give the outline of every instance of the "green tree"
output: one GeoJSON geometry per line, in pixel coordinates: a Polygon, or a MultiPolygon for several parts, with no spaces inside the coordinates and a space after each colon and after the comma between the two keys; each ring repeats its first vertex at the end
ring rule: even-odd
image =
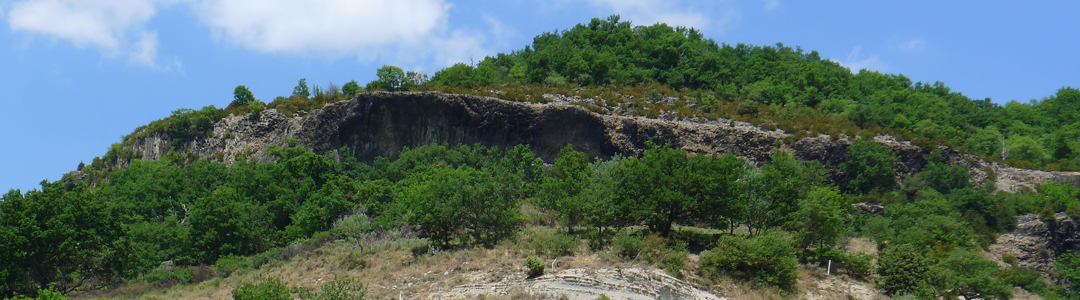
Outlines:
{"type": "Polygon", "coordinates": [[[408,79],[404,70],[399,67],[390,65],[385,65],[377,69],[376,74],[378,78],[368,83],[366,87],[367,90],[375,90],[398,91],[408,84],[408,79]]]}
{"type": "Polygon", "coordinates": [[[310,97],[311,95],[308,84],[306,82],[306,78],[302,78],[298,81],[298,85],[294,88],[292,95],[295,96],[310,97]]]}
{"type": "Polygon", "coordinates": [[[998,276],[999,269],[996,263],[983,258],[978,252],[959,249],[955,249],[935,265],[931,269],[934,276],[933,282],[939,293],[947,299],[957,299],[962,296],[966,299],[1009,299],[1012,295],[1012,286],[1008,284],[998,276]]]}
{"type": "Polygon", "coordinates": [[[899,160],[890,149],[867,138],[859,138],[848,147],[848,162],[844,164],[844,168],[852,179],[847,183],[847,190],[864,193],[876,189],[883,191],[891,190],[896,186],[894,166],[899,160]]]}
{"type": "Polygon", "coordinates": [[[592,171],[589,168],[589,158],[586,154],[573,150],[570,144],[561,149],[549,171],[549,176],[545,178],[540,188],[540,196],[543,207],[557,211],[566,221],[568,232],[572,232],[574,227],[582,220],[584,211],[583,206],[587,203],[581,199],[581,194],[589,182],[592,171]]]}
{"type": "Polygon", "coordinates": [[[70,186],[60,181],[53,182],[41,181],[42,190],[32,190],[24,195],[15,189],[6,194],[0,202],[0,280],[0,295],[9,296],[15,294],[32,295],[43,289],[54,289],[62,293],[67,293],[93,280],[110,282],[125,274],[123,251],[127,250],[124,241],[125,233],[120,219],[100,193],[92,193],[85,184],[70,186]]]}
{"type": "Polygon", "coordinates": [[[348,82],[342,87],[342,91],[346,96],[353,97],[363,91],[363,88],[354,80],[348,82]]]}
{"type": "Polygon", "coordinates": [[[234,99],[232,103],[236,105],[244,105],[253,102],[255,99],[252,92],[244,85],[238,85],[234,90],[234,99]]]}
{"type": "Polygon", "coordinates": [[[1003,136],[996,126],[989,126],[985,128],[980,128],[974,133],[969,136],[965,146],[969,150],[986,155],[993,156],[999,156],[1001,151],[1003,136]]]}
{"type": "Polygon", "coordinates": [[[743,162],[733,155],[727,154],[722,156],[712,155],[699,155],[689,158],[689,174],[685,183],[688,187],[687,193],[695,205],[693,212],[695,218],[704,222],[717,229],[727,229],[734,230],[743,220],[743,214],[744,210],[738,207],[738,199],[740,192],[737,181],[743,174],[743,162]]]}
{"type": "Polygon", "coordinates": [[[932,274],[930,268],[932,263],[926,252],[910,244],[898,244],[890,245],[882,251],[879,257],[877,273],[881,277],[878,286],[885,291],[887,295],[914,294],[925,298],[928,293],[930,275],[932,274]]]}
{"type": "Polygon", "coordinates": [[[343,176],[337,176],[322,185],[319,190],[309,195],[307,200],[297,208],[296,212],[291,215],[292,224],[286,228],[287,234],[294,239],[307,237],[317,232],[329,230],[334,222],[340,217],[351,211],[356,207],[355,203],[351,202],[347,194],[351,194],[358,189],[355,183],[343,176]]]}
{"type": "Polygon", "coordinates": [[[798,231],[802,248],[805,248],[817,242],[820,249],[830,245],[848,228],[848,213],[851,209],[851,205],[843,197],[835,187],[813,187],[807,194],[805,199],[799,202],[798,221],[798,231]]]}
{"type": "Polygon", "coordinates": [[[758,281],[784,288],[790,288],[796,283],[798,268],[798,262],[795,249],[779,234],[774,232],[755,237],[747,238],[732,236],[724,236],[716,243],[716,247],[702,253],[700,257],[698,270],[704,277],[716,279],[723,275],[758,281]]]}
{"type": "Polygon", "coordinates": [[[628,225],[632,218],[629,210],[620,209],[618,202],[617,183],[623,175],[621,173],[625,158],[618,155],[608,160],[594,162],[591,166],[592,172],[589,183],[582,192],[581,196],[583,203],[583,224],[598,228],[598,235],[602,234],[604,227],[620,227],[628,225]]]}
{"type": "Polygon", "coordinates": [[[1055,267],[1058,273],[1069,282],[1072,283],[1071,288],[1071,292],[1075,295],[1080,293],[1080,281],[1080,253],[1069,250],[1059,256],[1055,263],[1055,267]]]}
{"type": "Polygon", "coordinates": [[[492,246],[498,241],[511,235],[520,220],[519,201],[513,197],[514,192],[511,186],[492,177],[491,173],[464,166],[459,168],[445,167],[435,168],[423,173],[414,174],[407,182],[403,196],[410,205],[409,223],[416,227],[421,236],[429,238],[436,244],[445,248],[451,246],[455,240],[464,245],[475,245],[492,246]]]}
{"type": "Polygon", "coordinates": [[[622,177],[617,188],[621,202],[631,208],[634,218],[642,222],[655,232],[665,236],[670,233],[673,223],[687,223],[693,205],[688,197],[683,193],[686,176],[686,166],[687,160],[685,152],[677,149],[672,149],[669,145],[659,146],[648,142],[648,149],[643,153],[641,159],[629,158],[624,161],[622,177]]]}
{"type": "Polygon", "coordinates": [[[943,161],[939,150],[935,149],[927,159],[927,164],[924,168],[918,175],[923,179],[927,186],[936,190],[940,193],[946,194],[955,189],[963,189],[971,186],[970,181],[971,175],[968,167],[962,165],[950,166],[943,161]]]}
{"type": "Polygon", "coordinates": [[[267,249],[269,244],[268,223],[266,212],[260,207],[248,201],[234,189],[225,187],[217,190],[210,197],[200,198],[196,201],[189,218],[192,233],[193,247],[202,263],[210,263],[225,255],[250,255],[267,249]]]}
{"type": "Polygon", "coordinates": [[[476,68],[463,63],[456,63],[456,64],[436,72],[432,78],[432,82],[437,85],[470,87],[475,87],[482,84],[476,79],[476,68]]]}
{"type": "Polygon", "coordinates": [[[1049,158],[1044,149],[1043,145],[1032,138],[1027,136],[1011,136],[1007,141],[1007,153],[1008,157],[1033,162],[1040,165],[1042,161],[1049,158]]]}

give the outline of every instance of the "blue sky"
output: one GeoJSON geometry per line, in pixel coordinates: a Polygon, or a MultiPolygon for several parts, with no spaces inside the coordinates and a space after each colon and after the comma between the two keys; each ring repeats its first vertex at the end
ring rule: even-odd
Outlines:
{"type": "Polygon", "coordinates": [[[855,69],[865,68],[890,73],[902,73],[916,81],[940,81],[973,98],[990,98],[1000,103],[1044,98],[1064,86],[1080,87],[1080,19],[1074,17],[1080,1],[997,2],[993,1],[804,1],[541,0],[535,1],[361,0],[0,0],[0,32],[0,190],[36,188],[42,179],[55,180],[82,161],[89,162],[136,127],[164,117],[177,108],[199,108],[206,105],[227,106],[235,85],[246,85],[263,101],[289,93],[300,77],[314,84],[371,81],[378,66],[392,64],[430,74],[453,63],[525,47],[535,35],[616,14],[641,26],[660,22],[697,28],[720,43],[800,46],[855,69]]]}

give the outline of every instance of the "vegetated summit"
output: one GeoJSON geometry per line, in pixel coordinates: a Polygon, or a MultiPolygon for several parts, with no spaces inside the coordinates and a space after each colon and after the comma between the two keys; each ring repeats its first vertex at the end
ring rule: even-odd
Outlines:
{"type": "MultiPolygon", "coordinates": [[[[339,241],[404,241],[412,249],[389,247],[374,253],[352,252],[332,271],[345,277],[364,273],[370,255],[404,252],[413,259],[394,266],[400,269],[426,260],[431,249],[453,251],[502,247],[509,256],[540,255],[556,258],[592,252],[612,263],[657,267],[677,278],[690,278],[700,290],[718,291],[729,278],[792,291],[800,270],[828,261],[855,280],[869,280],[885,294],[977,298],[1010,297],[1014,286],[1041,295],[1076,296],[1068,280],[1080,280],[1080,261],[1071,244],[1054,247],[1044,255],[998,257],[1001,266],[976,254],[1014,227],[1018,216],[1036,212],[1025,224],[1080,216],[1076,188],[1053,181],[1072,177],[1027,169],[1068,170],[1077,169],[1080,91],[1068,87],[1041,101],[997,105],[988,99],[972,100],[939,83],[913,83],[907,77],[862,70],[856,73],[815,53],[784,46],[720,45],[695,30],[658,25],[634,27],[614,16],[539,36],[525,49],[489,57],[474,65],[456,64],[431,76],[384,65],[373,82],[310,87],[302,78],[292,94],[263,104],[245,86],[238,86],[228,108],[179,109],[170,116],[139,128],[90,164],[37,190],[4,194],[0,212],[0,296],[93,291],[101,287],[193,283],[247,269],[279,265],[316,249],[331,249],[339,241]],[[849,251],[845,244],[874,240],[873,252],[849,251]],[[870,209],[853,210],[852,202],[874,202],[870,209]],[[1039,275],[1050,272],[1065,274],[1048,281],[1039,275]]],[[[392,292],[386,282],[360,280],[339,285],[363,284],[380,295],[392,292]]],[[[231,293],[271,292],[282,282],[266,281],[231,293]]],[[[461,288],[430,283],[430,290],[461,288]]]]}

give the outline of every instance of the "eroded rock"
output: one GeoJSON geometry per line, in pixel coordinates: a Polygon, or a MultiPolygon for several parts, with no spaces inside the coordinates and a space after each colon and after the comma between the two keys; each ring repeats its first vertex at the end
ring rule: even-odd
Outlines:
{"type": "MultiPolygon", "coordinates": [[[[855,138],[823,135],[785,142],[791,135],[781,130],[764,130],[748,123],[722,119],[716,120],[674,121],[615,115],[602,115],[568,103],[592,100],[561,96],[548,96],[557,100],[547,105],[507,101],[496,98],[435,92],[373,92],[307,112],[304,116],[289,117],[272,109],[263,112],[258,122],[252,120],[249,114],[228,117],[217,122],[211,133],[182,142],[178,150],[204,159],[232,163],[240,156],[266,163],[275,160],[263,151],[271,144],[284,145],[286,137],[292,136],[308,149],[321,154],[330,154],[347,145],[352,155],[365,162],[379,156],[395,159],[403,147],[417,147],[434,143],[457,144],[479,144],[502,147],[526,144],[541,158],[550,162],[566,143],[593,157],[607,158],[616,155],[637,156],[647,148],[647,143],[664,144],[695,154],[730,153],[756,162],[768,162],[776,148],[790,151],[800,160],[817,160],[828,166],[838,166],[847,161],[847,148],[855,138]]],[[[993,174],[997,190],[1013,192],[1025,189],[1033,189],[1046,180],[1072,181],[1080,185],[1080,176],[1014,168],[1003,164],[987,162],[976,156],[968,155],[940,145],[943,160],[951,164],[970,167],[976,186],[993,174]]],[[[900,159],[895,167],[898,180],[916,173],[925,166],[929,150],[886,136],[878,136],[873,140],[892,149],[900,159]]],[[[172,138],[165,133],[151,133],[134,140],[132,150],[142,159],[157,159],[170,150],[172,138]]],[[[832,168],[830,179],[835,182],[844,181],[849,176],[837,168],[832,168]]]]}

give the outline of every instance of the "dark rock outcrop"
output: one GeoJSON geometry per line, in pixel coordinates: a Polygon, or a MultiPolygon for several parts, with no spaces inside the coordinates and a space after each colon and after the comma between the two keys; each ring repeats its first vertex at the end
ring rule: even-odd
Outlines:
{"type": "Polygon", "coordinates": [[[1063,213],[1057,213],[1053,221],[1041,221],[1036,214],[1029,214],[1018,217],[1018,226],[1009,232],[998,237],[995,242],[987,248],[987,258],[996,261],[1002,266],[1008,266],[1003,258],[1007,255],[1014,257],[1018,266],[1039,271],[1049,278],[1053,277],[1055,257],[1068,251],[1080,251],[1080,223],[1063,213]]]}
{"type": "MultiPolygon", "coordinates": [[[[248,115],[228,117],[216,123],[212,133],[183,142],[180,150],[202,158],[230,163],[243,156],[265,162],[274,160],[262,151],[270,144],[285,145],[285,137],[294,137],[308,149],[321,154],[333,153],[343,146],[349,146],[351,154],[362,160],[370,160],[378,156],[395,159],[403,147],[415,147],[436,143],[459,144],[480,144],[503,147],[526,144],[545,161],[551,161],[561,148],[568,144],[590,156],[605,158],[618,154],[636,156],[647,148],[647,143],[668,144],[693,154],[730,153],[758,162],[768,162],[776,149],[788,150],[801,160],[817,160],[828,166],[838,166],[847,161],[847,148],[853,138],[822,135],[793,141],[784,141],[791,135],[780,130],[767,131],[744,122],[723,119],[705,122],[660,120],[647,118],[597,114],[562,101],[546,104],[514,102],[488,97],[430,92],[373,92],[308,112],[305,116],[289,117],[272,109],[263,112],[259,122],[253,122],[248,115]]],[[[950,164],[964,165],[972,169],[974,182],[981,184],[993,172],[998,190],[1012,191],[1034,188],[1044,180],[1076,178],[1045,172],[1013,168],[1003,164],[987,162],[940,145],[943,158],[950,164]]],[[[878,136],[873,140],[892,149],[900,159],[895,168],[898,179],[916,173],[926,164],[927,150],[888,136],[878,136]]],[[[170,149],[171,138],[163,133],[153,133],[134,139],[132,149],[142,159],[158,159],[170,149]]],[[[847,175],[833,167],[830,179],[841,182],[847,175]]]]}

